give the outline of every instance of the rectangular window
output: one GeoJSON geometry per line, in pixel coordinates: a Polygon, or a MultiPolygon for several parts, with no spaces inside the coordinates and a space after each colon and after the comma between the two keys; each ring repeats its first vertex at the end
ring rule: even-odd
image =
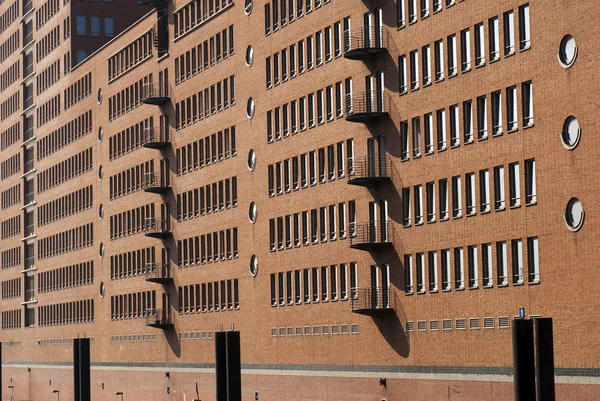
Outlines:
{"type": "Polygon", "coordinates": [[[487,107],[487,98],[485,95],[477,98],[477,110],[478,140],[482,140],[487,138],[488,134],[488,130],[487,107]]]}
{"type": "Polygon", "coordinates": [[[520,42],[520,50],[522,51],[526,50],[530,48],[530,26],[529,3],[519,7],[519,20],[520,42]]]}
{"type": "Polygon", "coordinates": [[[513,55],[515,51],[515,34],[514,29],[515,31],[514,20],[514,14],[512,10],[508,12],[504,13],[503,17],[504,21],[504,36],[505,56],[513,55]]]}
{"type": "Polygon", "coordinates": [[[415,50],[410,53],[411,80],[411,90],[415,90],[419,88],[419,57],[418,50],[415,50]]]}
{"type": "Polygon", "coordinates": [[[536,283],[540,281],[539,272],[539,264],[538,241],[538,237],[529,237],[528,240],[528,250],[527,248],[528,256],[528,275],[530,283],[536,283]]]}
{"type": "Polygon", "coordinates": [[[495,206],[495,210],[503,210],[505,207],[505,197],[504,174],[504,166],[498,166],[494,168],[494,190],[495,206]]]}
{"type": "Polygon", "coordinates": [[[409,24],[411,24],[417,21],[417,0],[408,0],[409,8],[408,6],[409,18],[409,24]]]}
{"type": "Polygon", "coordinates": [[[519,163],[513,163],[509,165],[510,197],[510,207],[520,207],[520,172],[519,163]]]}
{"type": "Polygon", "coordinates": [[[413,157],[420,157],[421,155],[420,142],[420,117],[416,117],[412,119],[412,131],[413,153],[413,157]]]}
{"type": "Polygon", "coordinates": [[[450,106],[449,110],[450,118],[450,133],[451,147],[460,146],[460,128],[459,105],[455,104],[450,106]]]}
{"type": "Polygon", "coordinates": [[[455,289],[464,289],[464,248],[454,248],[454,257],[455,279],[455,289]]]}
{"type": "Polygon", "coordinates": [[[499,22],[498,17],[494,17],[488,20],[489,34],[489,42],[490,62],[498,60],[500,56],[499,29],[499,22]]]}
{"type": "Polygon", "coordinates": [[[323,35],[321,31],[319,31],[315,33],[315,39],[316,65],[318,66],[322,65],[323,61],[323,35]]]}
{"type": "Polygon", "coordinates": [[[334,53],[336,58],[341,56],[342,50],[342,29],[341,24],[339,21],[334,24],[334,53]]]}
{"type": "Polygon", "coordinates": [[[532,85],[531,81],[522,84],[522,89],[523,123],[524,127],[532,126],[534,122],[533,111],[533,98],[532,85]]]}
{"type": "Polygon", "coordinates": [[[433,133],[433,118],[432,113],[429,113],[424,116],[424,122],[425,144],[425,155],[433,153],[434,146],[433,133]]]}
{"type": "Polygon", "coordinates": [[[413,285],[412,262],[412,255],[405,255],[404,258],[405,280],[405,294],[408,295],[413,293],[413,285]]]}
{"type": "Polygon", "coordinates": [[[440,221],[448,219],[448,181],[449,180],[445,179],[440,180],[438,185],[439,195],[439,209],[440,221]]]}
{"type": "Polygon", "coordinates": [[[440,81],[444,79],[444,44],[443,39],[435,42],[434,46],[435,48],[435,77],[436,81],[440,81]]]}
{"type": "Polygon", "coordinates": [[[421,18],[425,18],[429,16],[429,0],[421,0],[421,18]]]}
{"type": "Polygon", "coordinates": [[[475,36],[475,61],[476,67],[483,66],[485,63],[485,32],[484,23],[476,24],[474,28],[475,36]]]}
{"type": "Polygon", "coordinates": [[[536,186],[536,182],[535,159],[530,159],[525,161],[525,169],[526,191],[526,204],[528,205],[535,204],[537,201],[536,186]]]}
{"type": "Polygon", "coordinates": [[[425,258],[424,253],[417,253],[416,258],[417,285],[417,293],[424,293],[425,291],[425,287],[424,281],[425,277],[425,265],[424,267],[425,262],[425,258]]]}
{"type": "Polygon", "coordinates": [[[512,240],[511,246],[512,250],[512,264],[513,280],[513,284],[523,284],[523,273],[522,242],[519,238],[515,240],[512,240]]]}
{"type": "Polygon", "coordinates": [[[418,185],[414,187],[414,197],[415,219],[415,225],[422,224],[423,222],[423,211],[422,207],[423,203],[422,194],[422,185],[418,185]]]}
{"type": "Polygon", "coordinates": [[[309,303],[310,301],[310,270],[308,269],[304,269],[303,272],[303,302],[305,303],[309,303]]]}
{"type": "Polygon", "coordinates": [[[492,125],[493,123],[492,131],[492,135],[494,136],[502,134],[503,121],[502,112],[502,94],[500,90],[496,92],[492,93],[492,125]]]}
{"type": "Polygon", "coordinates": [[[492,253],[491,244],[482,244],[482,264],[483,286],[486,287],[490,287],[493,285],[492,272],[492,253]]]}
{"type": "Polygon", "coordinates": [[[403,188],[402,192],[403,214],[403,227],[407,227],[411,225],[411,210],[410,199],[411,201],[410,194],[410,188],[403,188]]]}
{"type": "Polygon", "coordinates": [[[343,300],[347,300],[348,296],[348,291],[347,284],[348,286],[347,276],[347,265],[345,264],[340,264],[339,275],[340,273],[340,299],[343,300]]]}
{"type": "Polygon", "coordinates": [[[463,117],[464,139],[464,143],[469,143],[473,142],[473,119],[472,100],[467,101],[463,102],[463,117]]]}
{"type": "Polygon", "coordinates": [[[489,170],[481,170],[479,174],[480,194],[480,209],[481,213],[490,212],[490,183],[489,170]]]}
{"type": "Polygon", "coordinates": [[[398,65],[399,71],[399,93],[404,95],[407,91],[407,64],[406,55],[403,55],[399,57],[398,65]]]}
{"type": "Polygon", "coordinates": [[[517,90],[515,86],[506,89],[506,97],[507,117],[508,131],[510,132],[515,130],[518,128],[517,105],[517,90]]]}
{"type": "Polygon", "coordinates": [[[430,85],[432,81],[431,78],[431,49],[429,45],[422,47],[422,54],[423,82],[423,86],[430,85]]]}
{"type": "Polygon", "coordinates": [[[498,279],[497,277],[498,282],[498,286],[503,286],[508,284],[507,269],[507,245],[505,241],[496,243],[496,268],[498,279]]]}
{"type": "Polygon", "coordinates": [[[312,301],[314,302],[318,302],[319,300],[319,269],[317,268],[312,268],[312,301]]]}
{"type": "Polygon", "coordinates": [[[478,288],[478,263],[477,246],[468,246],[468,263],[469,273],[468,271],[469,277],[469,288],[478,288]]]}
{"type": "Polygon", "coordinates": [[[462,205],[461,182],[461,176],[456,176],[452,178],[452,189],[453,211],[453,218],[458,218],[462,216],[462,205]]]}
{"type": "Polygon", "coordinates": [[[461,70],[463,73],[469,71],[471,68],[471,57],[470,30],[466,29],[461,32],[461,70]]]}
{"type": "Polygon", "coordinates": [[[465,175],[466,197],[466,215],[469,216],[474,215],[476,212],[475,178],[475,173],[468,173],[465,175]]]}
{"type": "Polygon", "coordinates": [[[431,182],[426,184],[427,218],[427,223],[435,222],[436,213],[435,208],[435,182],[431,182]]]}
{"type": "Polygon", "coordinates": [[[451,77],[455,76],[457,73],[457,40],[456,35],[451,35],[447,38],[448,46],[448,76],[451,77]]]}
{"type": "Polygon", "coordinates": [[[438,292],[438,285],[437,262],[437,254],[434,250],[428,253],[429,283],[429,292],[438,292]]]}
{"type": "Polygon", "coordinates": [[[442,272],[442,291],[451,291],[450,270],[450,249],[442,249],[440,257],[442,272]]]}
{"type": "Polygon", "coordinates": [[[328,267],[326,266],[322,266],[321,269],[321,300],[322,302],[326,302],[329,300],[328,295],[329,286],[328,279],[329,279],[328,274],[328,267]]]}
{"type": "Polygon", "coordinates": [[[409,126],[408,121],[402,121],[400,124],[401,156],[401,160],[408,160],[409,156],[409,126]]]}
{"type": "Polygon", "coordinates": [[[447,134],[446,123],[446,113],[444,109],[436,111],[437,133],[438,151],[442,151],[446,149],[446,138],[447,134]]]}

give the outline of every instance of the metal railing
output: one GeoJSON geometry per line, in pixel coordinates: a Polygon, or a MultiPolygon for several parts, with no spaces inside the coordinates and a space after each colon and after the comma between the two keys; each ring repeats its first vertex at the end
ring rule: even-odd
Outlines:
{"type": "Polygon", "coordinates": [[[24,142],[33,138],[34,134],[34,130],[33,127],[29,127],[24,130],[23,138],[23,142],[24,142]]]}
{"type": "Polygon", "coordinates": [[[164,309],[156,308],[149,308],[146,312],[146,326],[163,326],[171,324],[171,320],[168,315],[168,311],[164,309]]]}
{"type": "Polygon", "coordinates": [[[33,105],[33,95],[27,96],[29,97],[24,98],[23,108],[24,110],[28,108],[33,105]]]}
{"type": "Polygon", "coordinates": [[[31,302],[35,301],[35,290],[33,289],[29,289],[25,290],[25,295],[24,302],[31,302]]]}
{"type": "Polygon", "coordinates": [[[28,192],[30,193],[25,194],[24,204],[27,205],[28,205],[34,201],[34,191],[28,192]]]}
{"type": "Polygon", "coordinates": [[[34,223],[32,223],[25,226],[24,237],[27,238],[33,235],[35,230],[34,227],[34,223]]]}
{"type": "Polygon", "coordinates": [[[146,127],[143,132],[143,144],[162,143],[168,142],[168,140],[166,128],[154,127],[146,127]]]}
{"type": "Polygon", "coordinates": [[[24,15],[29,12],[33,8],[32,4],[32,0],[24,0],[23,3],[23,12],[22,10],[23,15],[24,15]]]}
{"type": "Polygon", "coordinates": [[[143,179],[142,186],[144,189],[147,188],[161,188],[166,186],[166,180],[162,177],[160,173],[152,172],[146,172],[143,179]]]}
{"type": "Polygon", "coordinates": [[[352,157],[348,158],[348,166],[353,166],[349,169],[348,180],[367,179],[371,178],[375,179],[382,178],[389,178],[391,174],[391,160],[386,156],[381,157],[371,156],[365,156],[361,157],[352,157]]]}
{"type": "Polygon", "coordinates": [[[394,308],[393,302],[394,304],[393,294],[390,287],[377,286],[375,287],[359,287],[351,288],[351,307],[353,312],[358,311],[388,309],[394,308]]]}
{"type": "Polygon", "coordinates": [[[349,244],[350,246],[386,244],[392,242],[392,230],[389,222],[371,221],[363,223],[354,223],[350,225],[350,239],[349,244]]]}
{"type": "Polygon", "coordinates": [[[159,264],[151,262],[146,263],[145,270],[145,277],[147,281],[169,279],[171,279],[171,272],[168,264],[159,264]]]}
{"type": "Polygon", "coordinates": [[[34,169],[34,160],[32,159],[25,161],[24,166],[24,172],[25,174],[29,172],[34,169]]]}
{"type": "Polygon", "coordinates": [[[24,67],[24,72],[23,76],[26,77],[27,77],[33,73],[34,66],[32,62],[24,67]]]}
{"type": "Polygon", "coordinates": [[[165,233],[169,232],[169,224],[168,219],[154,218],[145,218],[143,230],[146,233],[165,233]]]}
{"type": "Polygon", "coordinates": [[[164,99],[168,97],[167,85],[163,83],[163,84],[151,82],[143,85],[142,96],[142,100],[155,99],[164,99]]]}
{"type": "Polygon", "coordinates": [[[354,50],[383,49],[388,47],[389,37],[387,30],[382,26],[367,26],[365,27],[356,27],[345,31],[344,44],[344,51],[347,53],[354,50]]]}
{"type": "Polygon", "coordinates": [[[346,95],[346,116],[351,116],[357,114],[381,114],[389,112],[389,94],[385,91],[366,91],[362,92],[353,92],[346,95]]]}
{"type": "Polygon", "coordinates": [[[29,31],[31,32],[23,32],[23,47],[25,47],[31,43],[32,41],[33,43],[33,31],[29,31]]]}
{"type": "Polygon", "coordinates": [[[28,270],[34,268],[34,260],[35,260],[34,256],[30,256],[32,257],[26,257],[25,260],[24,266],[24,270],[28,270]]]}

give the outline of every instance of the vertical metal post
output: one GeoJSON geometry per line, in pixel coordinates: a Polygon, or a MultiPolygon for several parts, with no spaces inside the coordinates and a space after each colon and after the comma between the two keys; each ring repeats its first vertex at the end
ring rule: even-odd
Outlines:
{"type": "Polygon", "coordinates": [[[534,347],[533,328],[533,324],[532,320],[516,319],[513,322],[512,334],[513,346],[513,365],[514,383],[515,401],[531,401],[536,399],[535,376],[534,347]]]}
{"type": "Polygon", "coordinates": [[[222,332],[215,332],[215,360],[216,382],[216,401],[227,401],[227,372],[226,349],[226,333],[221,331],[222,332]]]}
{"type": "Polygon", "coordinates": [[[538,401],[555,401],[554,361],[553,354],[553,326],[551,318],[540,318],[534,320],[536,353],[536,380],[538,401]]]}

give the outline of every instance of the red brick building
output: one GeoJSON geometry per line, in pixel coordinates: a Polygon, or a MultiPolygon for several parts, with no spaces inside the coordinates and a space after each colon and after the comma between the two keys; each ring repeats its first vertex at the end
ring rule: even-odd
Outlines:
{"type": "Polygon", "coordinates": [[[72,338],[91,337],[92,398],[140,400],[214,399],[214,331],[234,328],[241,333],[242,384],[244,400],[513,400],[511,326],[522,307],[527,317],[553,317],[557,400],[600,400],[600,352],[594,331],[600,324],[598,291],[598,208],[594,189],[600,185],[599,164],[593,145],[595,76],[600,26],[593,2],[438,0],[253,0],[132,1],[20,0],[0,3],[0,130],[2,378],[5,399],[73,399],[72,338]]]}

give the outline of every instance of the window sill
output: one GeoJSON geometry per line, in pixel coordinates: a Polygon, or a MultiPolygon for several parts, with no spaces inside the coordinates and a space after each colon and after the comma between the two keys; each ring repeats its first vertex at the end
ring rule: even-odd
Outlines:
{"type": "Polygon", "coordinates": [[[477,286],[471,286],[467,288],[470,290],[475,290],[479,289],[479,288],[478,284],[477,286]]]}
{"type": "Polygon", "coordinates": [[[481,288],[485,289],[488,289],[493,288],[493,285],[489,284],[491,285],[485,285],[481,288]]]}
{"type": "Polygon", "coordinates": [[[418,86],[417,87],[413,87],[409,90],[412,92],[414,92],[420,89],[419,88],[418,86]]]}
{"type": "Polygon", "coordinates": [[[527,129],[532,128],[535,126],[533,122],[533,121],[531,122],[526,125],[524,125],[523,129],[527,129]]]}
{"type": "Polygon", "coordinates": [[[467,217],[471,217],[476,216],[476,212],[469,212],[471,213],[467,213],[466,216],[467,217]]]}
{"type": "Polygon", "coordinates": [[[504,55],[505,58],[508,58],[513,56],[517,53],[513,50],[509,53],[504,55]]]}
{"type": "Polygon", "coordinates": [[[462,73],[464,74],[469,72],[473,69],[470,67],[469,67],[462,69],[461,72],[462,73]]]}
{"type": "Polygon", "coordinates": [[[430,220],[429,221],[428,219],[427,224],[432,224],[436,222],[436,220],[434,219],[430,220]]]}
{"type": "Polygon", "coordinates": [[[452,219],[458,219],[462,218],[462,213],[461,215],[453,216],[452,219]]]}
{"type": "Polygon", "coordinates": [[[540,285],[540,281],[538,280],[536,281],[528,282],[528,285],[540,285]]]}
{"type": "Polygon", "coordinates": [[[484,210],[480,211],[480,214],[488,214],[492,211],[489,209],[484,210]]]}
{"type": "Polygon", "coordinates": [[[499,61],[500,60],[500,56],[496,56],[495,58],[491,59],[490,59],[489,63],[491,64],[499,61]]]}
{"type": "Polygon", "coordinates": [[[502,136],[503,133],[502,130],[501,130],[494,132],[492,135],[492,137],[497,137],[502,136]]]}
{"type": "Polygon", "coordinates": [[[531,49],[531,45],[527,45],[526,47],[520,49],[520,52],[524,52],[529,50],[531,49]]]}
{"type": "Polygon", "coordinates": [[[460,147],[460,143],[455,143],[457,144],[453,144],[449,147],[452,149],[460,147]]]}
{"type": "Polygon", "coordinates": [[[430,290],[429,293],[438,293],[438,289],[433,289],[435,290],[430,290]]]}
{"type": "Polygon", "coordinates": [[[445,288],[447,289],[443,289],[442,292],[451,292],[451,288],[445,288]]]}
{"type": "Polygon", "coordinates": [[[427,81],[423,83],[422,87],[424,88],[432,85],[431,79],[428,79],[427,81]]]}
{"type": "Polygon", "coordinates": [[[514,204],[516,205],[512,205],[511,204],[510,209],[517,209],[521,207],[521,205],[519,204],[514,204]]]}
{"type": "Polygon", "coordinates": [[[522,286],[525,284],[522,282],[516,282],[518,283],[513,283],[513,286],[522,286]]]}
{"type": "Polygon", "coordinates": [[[496,208],[495,207],[495,212],[501,212],[506,210],[506,209],[503,205],[502,207],[496,208]]]}
{"type": "Polygon", "coordinates": [[[503,284],[498,284],[497,287],[500,288],[504,287],[508,287],[508,284],[506,283],[501,283],[503,284]]]}
{"type": "Polygon", "coordinates": [[[411,158],[416,159],[421,158],[422,155],[419,153],[420,154],[413,155],[413,157],[411,158]]]}
{"type": "Polygon", "coordinates": [[[417,291],[417,295],[421,295],[426,294],[425,290],[419,290],[421,291],[417,291]]]}
{"type": "Polygon", "coordinates": [[[421,222],[417,222],[413,225],[416,226],[420,226],[424,224],[422,221],[421,222]]]}
{"type": "Polygon", "coordinates": [[[405,296],[410,296],[415,294],[411,291],[409,292],[405,292],[405,296]]]}
{"type": "Polygon", "coordinates": [[[465,287],[459,287],[461,288],[456,288],[455,291],[464,291],[465,289],[465,287]]]}
{"type": "Polygon", "coordinates": [[[537,205],[537,201],[532,201],[528,203],[527,202],[525,206],[527,207],[531,206],[535,206],[537,205]]]}
{"type": "Polygon", "coordinates": [[[453,73],[448,75],[449,80],[450,78],[454,78],[454,77],[458,76],[458,73],[456,72],[453,73]]]}

